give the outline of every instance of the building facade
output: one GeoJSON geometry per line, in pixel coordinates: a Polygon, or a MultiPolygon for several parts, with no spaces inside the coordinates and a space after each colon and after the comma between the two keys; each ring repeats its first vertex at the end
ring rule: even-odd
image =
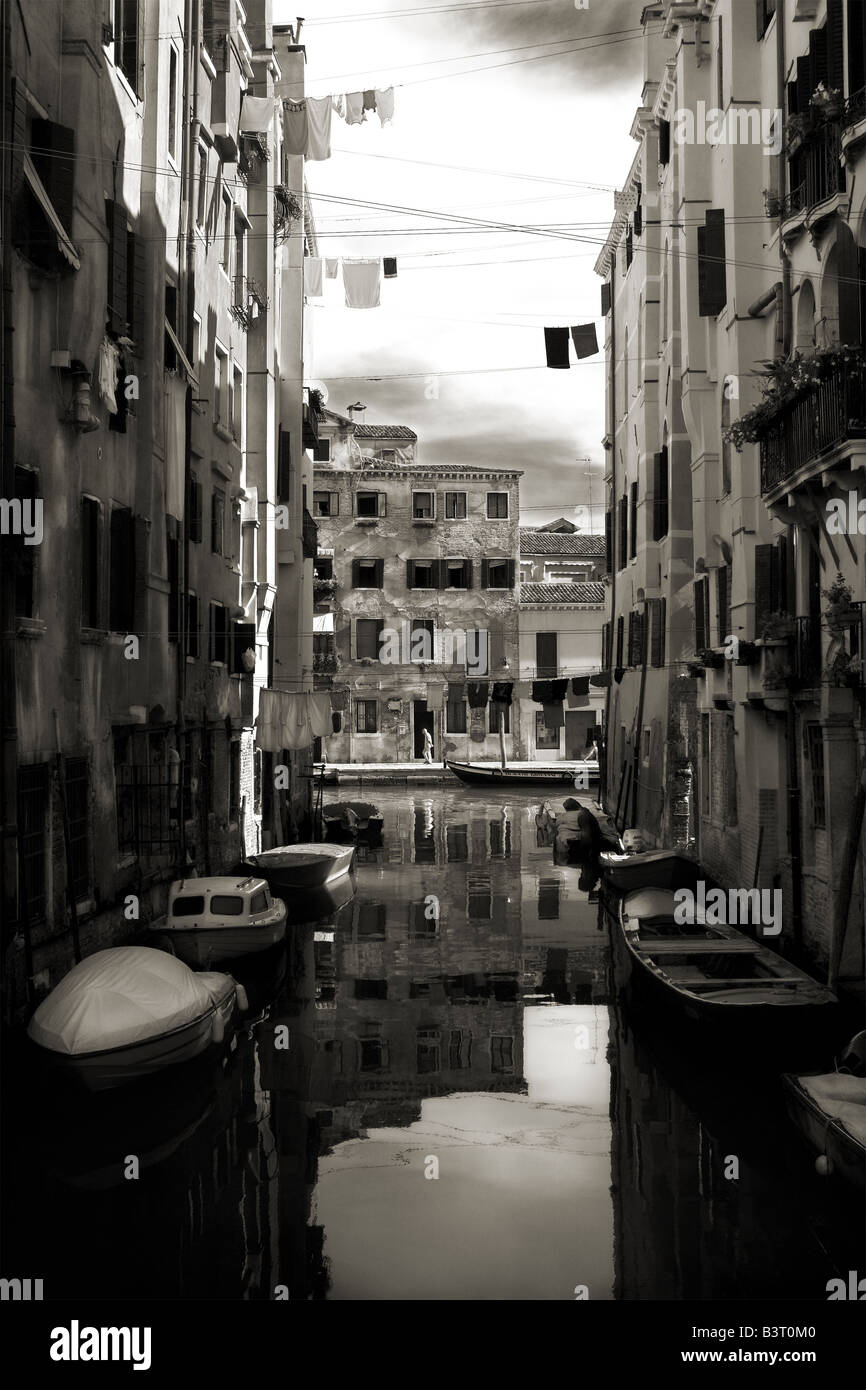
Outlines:
{"type": "MultiPolygon", "coordinates": [[[[271,682],[279,545],[303,562],[303,403],[299,371],[290,403],[280,382],[279,343],[301,338],[303,297],[289,262],[302,259],[305,232],[301,198],[288,196],[304,179],[283,160],[279,98],[288,79],[303,81],[303,53],[290,30],[273,30],[270,0],[213,4],[175,0],[70,0],[70,4],[4,6],[3,323],[3,887],[7,1017],[28,1005],[83,953],[132,939],[162,911],[168,882],[183,871],[219,872],[278,833],[310,794],[299,765],[280,800],[270,794],[254,738],[259,692],[271,682]],[[282,447],[281,424],[295,448],[282,447]]],[[[292,651],[286,675],[299,688],[313,676],[292,651]]],[[[312,559],[306,589],[291,594],[292,613],[312,604],[312,559]]]]}
{"type": "MultiPolygon", "coordinates": [[[[340,731],[325,741],[328,761],[362,763],[410,762],[423,756],[425,729],[432,738],[434,760],[500,757],[498,711],[469,706],[467,680],[515,682],[518,668],[517,538],[519,526],[518,471],[420,463],[415,434],[403,426],[369,425],[326,410],[314,473],[313,512],[318,531],[317,587],[318,663],[321,683],[343,692],[347,703],[340,731]]],[[[504,711],[506,749],[510,757],[523,757],[520,729],[504,711]]]]}
{"type": "Polygon", "coordinates": [[[653,842],[691,846],[712,873],[728,884],[779,888],[784,900],[783,948],[802,953],[835,978],[862,979],[864,908],[862,826],[864,743],[863,666],[866,539],[851,519],[864,492],[863,399],[866,239],[861,171],[864,142],[864,9],[858,0],[779,1],[757,5],[757,28],[740,23],[742,8],[728,0],[693,4],[662,3],[644,8],[645,88],[631,128],[638,148],[600,261],[608,367],[608,555],[611,572],[610,620],[604,638],[608,688],[606,799],[653,842]]]}

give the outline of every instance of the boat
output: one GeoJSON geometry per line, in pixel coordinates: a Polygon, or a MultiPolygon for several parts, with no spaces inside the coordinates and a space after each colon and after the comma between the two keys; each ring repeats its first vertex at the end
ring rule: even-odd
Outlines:
{"type": "Polygon", "coordinates": [[[599,856],[600,865],[610,884],[619,892],[626,893],[639,888],[694,888],[699,878],[704,877],[697,862],[676,851],[657,849],[636,853],[619,853],[615,851],[604,851],[599,856]]]}
{"type": "Polygon", "coordinates": [[[284,939],[288,912],[281,898],[272,898],[267,881],[253,873],[239,876],[208,876],[175,881],[170,888],[166,915],[150,924],[150,930],[159,945],[190,965],[199,968],[209,968],[214,962],[230,960],[268,950],[284,939]]]}
{"type": "Polygon", "coordinates": [[[815,1168],[822,1176],[833,1175],[863,1190],[866,1186],[866,1077],[863,1073],[863,1057],[866,1046],[866,1033],[861,1033],[851,1043],[837,1071],[800,1075],[786,1074],[782,1077],[788,1112],[797,1129],[816,1153],[815,1168]],[[854,1065],[860,1074],[854,1074],[854,1065]]]}
{"type": "Polygon", "coordinates": [[[363,837],[369,838],[382,833],[383,815],[373,803],[358,801],[334,802],[323,807],[321,813],[327,833],[334,837],[347,836],[352,838],[363,837]]]}
{"type": "Polygon", "coordinates": [[[108,1090],[191,1059],[222,1042],[236,1006],[246,1009],[246,995],[230,974],[197,973],[173,956],[152,947],[113,947],[93,954],[75,965],[39,1005],[28,1023],[27,1033],[44,1062],[92,1091],[108,1090]]]}
{"type": "Polygon", "coordinates": [[[602,809],[599,803],[584,795],[576,794],[574,798],[580,805],[581,811],[587,813],[594,823],[596,829],[589,828],[587,833],[588,821],[582,817],[584,833],[580,836],[584,847],[589,844],[597,853],[604,849],[618,853],[622,851],[623,843],[614,821],[602,809]]]}
{"type": "Polygon", "coordinates": [[[801,1023],[827,1013],[837,1002],[833,993],[779,955],[725,923],[708,925],[703,919],[682,924],[675,921],[675,890],[651,887],[634,891],[618,900],[616,921],[617,937],[627,953],[631,978],[650,986],[658,996],[675,1005],[689,1020],[733,1024],[736,1029],[746,1018],[754,1024],[784,1021],[801,1023]]]}
{"type": "Polygon", "coordinates": [[[586,776],[586,784],[599,781],[598,761],[571,763],[561,766],[540,764],[536,766],[487,766],[448,760],[444,760],[444,767],[454,774],[460,781],[468,785],[489,786],[514,786],[557,785],[574,787],[576,778],[582,774],[586,776]]]}
{"type": "Polygon", "coordinates": [[[353,899],[356,887],[356,875],[352,872],[343,875],[318,888],[297,891],[287,899],[288,924],[293,925],[310,925],[331,918],[353,899]]]}
{"type": "Polygon", "coordinates": [[[354,846],[324,843],[301,843],[273,848],[247,857],[245,864],[249,871],[260,874],[267,882],[272,892],[283,894],[297,889],[317,888],[330,883],[349,872],[354,859],[354,846]]]}

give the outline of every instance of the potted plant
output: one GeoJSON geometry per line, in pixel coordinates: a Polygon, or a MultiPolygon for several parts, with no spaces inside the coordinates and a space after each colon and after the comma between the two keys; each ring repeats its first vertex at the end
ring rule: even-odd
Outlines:
{"type": "Polygon", "coordinates": [[[756,663],[760,658],[760,649],[756,643],[742,640],[739,643],[738,654],[736,660],[736,664],[743,666],[750,666],[756,663]]]}
{"type": "Polygon", "coordinates": [[[860,618],[860,605],[853,603],[853,591],[843,578],[841,572],[837,572],[836,580],[829,588],[822,590],[822,595],[827,601],[825,612],[825,624],[832,637],[840,638],[847,628],[858,625],[860,618]]]}
{"type": "Polygon", "coordinates": [[[706,674],[704,667],[700,661],[687,662],[687,670],[690,677],[700,679],[704,679],[706,674]]]}
{"type": "Polygon", "coordinates": [[[785,143],[787,154],[792,155],[802,147],[813,127],[812,114],[798,113],[790,115],[785,125],[785,143]]]}
{"type": "Polygon", "coordinates": [[[813,110],[819,113],[827,120],[837,120],[841,114],[843,106],[843,95],[841,90],[837,88],[828,88],[821,81],[810,99],[813,110]]]}
{"type": "Polygon", "coordinates": [[[770,614],[765,624],[762,634],[762,640],[766,642],[771,641],[784,641],[794,635],[796,625],[794,617],[782,610],[777,610],[770,614]]]}
{"type": "Polygon", "coordinates": [[[698,660],[706,669],[723,669],[725,662],[725,658],[723,654],[712,649],[703,649],[698,654],[698,660]]]}
{"type": "Polygon", "coordinates": [[[762,189],[764,200],[766,217],[771,218],[776,218],[781,216],[784,204],[782,196],[776,191],[769,189],[762,189]]]}

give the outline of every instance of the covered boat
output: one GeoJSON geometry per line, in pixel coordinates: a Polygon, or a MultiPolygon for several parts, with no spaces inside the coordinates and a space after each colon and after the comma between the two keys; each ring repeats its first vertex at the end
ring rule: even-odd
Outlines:
{"type": "Polygon", "coordinates": [[[862,1190],[866,1187],[866,1078],[864,1074],[863,1057],[866,1050],[866,1033],[861,1033],[852,1042],[838,1070],[822,1073],[801,1075],[785,1074],[783,1078],[789,1115],[806,1141],[817,1154],[814,1167],[823,1175],[836,1176],[862,1190]]]}
{"type": "Polygon", "coordinates": [[[73,967],[36,1009],[26,1031],[44,1059],[93,1090],[106,1090],[191,1059],[223,1040],[237,1003],[244,1008],[245,996],[229,974],[195,973],[181,961],[162,951],[147,947],[118,947],[97,952],[73,967]]]}
{"type": "Polygon", "coordinates": [[[599,857],[601,867],[611,885],[620,892],[627,893],[638,889],[651,887],[666,888],[694,887],[700,877],[704,877],[699,865],[693,860],[675,851],[656,849],[631,854],[608,851],[602,852],[599,857]]]}
{"type": "Polygon", "coordinates": [[[747,1017],[751,1023],[780,1023],[782,1014],[789,1023],[811,1020],[837,1003],[833,993],[779,955],[725,923],[711,925],[701,920],[683,923],[675,919],[676,903],[674,889],[648,887],[626,895],[618,904],[618,937],[629,957],[633,976],[651,987],[655,993],[692,1020],[733,1023],[737,1028],[747,1017]]]}
{"type": "Polygon", "coordinates": [[[328,834],[335,837],[344,836],[354,838],[358,836],[371,837],[381,833],[383,817],[376,806],[372,803],[360,801],[346,801],[327,804],[322,808],[322,817],[328,834]]]}
{"type": "Polygon", "coordinates": [[[586,784],[597,782],[599,777],[598,761],[586,761],[560,765],[548,764],[517,766],[487,766],[446,760],[443,765],[465,784],[487,787],[496,786],[522,786],[526,787],[551,785],[574,786],[576,778],[580,772],[585,774],[586,784]]]}
{"type": "Polygon", "coordinates": [[[272,898],[267,882],[261,877],[251,874],[238,876],[209,876],[176,881],[170,886],[167,915],[151,923],[150,930],[157,938],[157,943],[194,967],[208,967],[214,962],[234,959],[267,950],[282,941],[285,934],[287,915],[285,903],[279,898],[272,898]]]}
{"type": "Polygon", "coordinates": [[[245,865],[266,880],[272,891],[283,896],[292,890],[321,887],[349,872],[354,859],[354,847],[350,844],[303,843],[270,849],[248,857],[245,865]]]}

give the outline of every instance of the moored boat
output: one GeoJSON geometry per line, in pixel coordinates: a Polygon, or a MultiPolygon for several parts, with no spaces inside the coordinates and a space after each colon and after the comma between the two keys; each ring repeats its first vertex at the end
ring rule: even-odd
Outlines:
{"type": "Polygon", "coordinates": [[[585,775],[587,785],[598,781],[599,769],[597,761],[570,763],[561,767],[554,765],[545,765],[517,767],[508,765],[504,767],[486,766],[449,760],[445,760],[444,766],[466,785],[493,786],[575,785],[575,779],[581,774],[585,775]]]}
{"type": "Polygon", "coordinates": [[[266,880],[272,892],[278,893],[281,897],[295,889],[317,888],[332,882],[348,872],[352,865],[355,851],[352,844],[302,843],[278,847],[248,856],[246,866],[266,880]]]}
{"type": "Polygon", "coordinates": [[[322,817],[326,831],[331,837],[370,838],[382,833],[383,816],[373,803],[359,801],[346,801],[328,804],[322,808],[322,817]]]}
{"type": "Polygon", "coordinates": [[[632,977],[643,982],[692,1021],[740,1023],[748,1018],[751,1024],[793,1022],[816,1018],[837,1003],[834,994],[788,961],[725,923],[710,925],[701,920],[684,923],[675,921],[675,891],[667,888],[645,888],[628,894],[617,903],[616,931],[630,961],[632,977]]]}
{"type": "Polygon", "coordinates": [[[195,972],[175,957],[150,947],[117,947],[94,953],[73,967],[36,1009],[26,1030],[44,1061],[93,1091],[110,1089],[193,1058],[222,1042],[236,1006],[246,1007],[246,997],[231,975],[195,972]]]}
{"type": "Polygon", "coordinates": [[[849,1046],[848,1054],[854,1061],[843,1058],[838,1070],[824,1073],[782,1076],[788,1113],[801,1134],[817,1155],[815,1162],[816,1171],[825,1176],[836,1176],[862,1190],[866,1187],[866,1077],[863,1073],[863,1056],[866,1045],[866,1033],[860,1033],[849,1046]],[[855,1065],[860,1074],[854,1074],[855,1065]]]}
{"type": "Polygon", "coordinates": [[[600,853],[599,860],[601,867],[611,885],[620,892],[627,893],[642,887],[677,888],[683,887],[694,888],[699,878],[703,876],[699,865],[693,860],[675,851],[658,849],[630,854],[607,851],[600,853]]]}
{"type": "Polygon", "coordinates": [[[209,876],[176,881],[170,887],[166,916],[153,922],[149,929],[161,945],[193,967],[208,968],[214,962],[230,960],[270,949],[284,939],[287,917],[286,904],[279,898],[272,898],[267,882],[263,878],[250,874],[231,876],[209,876]]]}

